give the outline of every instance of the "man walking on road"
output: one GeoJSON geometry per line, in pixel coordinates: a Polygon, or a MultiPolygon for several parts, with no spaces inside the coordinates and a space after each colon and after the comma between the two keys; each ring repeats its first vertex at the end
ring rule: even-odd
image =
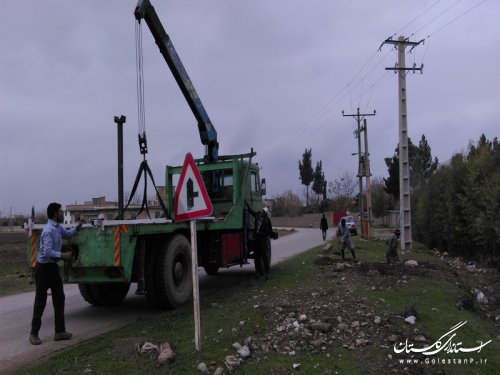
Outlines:
{"type": "Polygon", "coordinates": [[[54,341],[70,339],[73,334],[66,332],[64,314],[65,298],[62,280],[59,271],[58,261],[62,260],[71,261],[73,257],[73,251],[61,253],[61,240],[75,236],[78,232],[84,221],[77,222],[76,226],[70,229],[65,229],[59,224],[63,222],[63,212],[59,203],[50,203],[47,208],[47,213],[48,221],[41,235],[39,243],[39,249],[35,271],[36,292],[33,311],[33,315],[29,340],[32,345],[40,345],[41,341],[38,335],[41,325],[41,319],[46,305],[47,297],[47,290],[51,289],[55,320],[55,330],[54,341]]]}
{"type": "Polygon", "coordinates": [[[320,228],[322,232],[323,240],[325,241],[328,228],[328,224],[327,220],[325,216],[325,214],[323,214],[320,223],[320,228]]]}

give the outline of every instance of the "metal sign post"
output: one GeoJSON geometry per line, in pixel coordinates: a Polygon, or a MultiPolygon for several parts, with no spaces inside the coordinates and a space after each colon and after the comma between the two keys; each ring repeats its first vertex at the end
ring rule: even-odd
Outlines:
{"type": "Polygon", "coordinates": [[[192,269],[193,303],[195,330],[195,347],[197,351],[201,351],[201,342],[199,290],[198,278],[197,239],[197,231],[196,218],[211,215],[213,208],[206,189],[198,169],[191,154],[186,154],[183,167],[175,193],[174,204],[174,217],[176,221],[190,220],[191,259],[192,269]]]}
{"type": "Polygon", "coordinates": [[[192,267],[192,273],[193,295],[194,324],[195,326],[195,347],[197,351],[201,350],[200,308],[199,298],[199,294],[198,275],[197,271],[198,267],[197,252],[197,236],[196,219],[190,219],[191,244],[192,254],[191,253],[192,267]]]}

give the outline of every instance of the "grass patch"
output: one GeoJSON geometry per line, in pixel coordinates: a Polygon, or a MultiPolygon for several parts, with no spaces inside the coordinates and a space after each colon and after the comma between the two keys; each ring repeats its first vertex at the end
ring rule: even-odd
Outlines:
{"type": "MultiPolygon", "coordinates": [[[[426,343],[416,343],[414,347],[425,347],[437,341],[459,322],[468,322],[456,331],[456,337],[452,339],[452,343],[458,344],[458,348],[474,348],[479,346],[481,342],[493,341],[478,352],[449,354],[444,350],[439,354],[426,359],[430,361],[440,359],[447,363],[437,367],[445,374],[497,374],[500,368],[500,345],[496,338],[498,331],[498,325],[481,313],[482,306],[475,304],[475,311],[468,311],[457,308],[457,302],[471,292],[463,286],[468,282],[459,278],[454,271],[443,267],[443,262],[430,251],[425,250],[406,255],[410,258],[426,263],[431,266],[439,265],[443,268],[436,269],[429,273],[422,276],[416,276],[403,283],[390,285],[385,288],[358,288],[354,291],[355,295],[367,301],[378,310],[388,310],[391,314],[391,321],[399,330],[398,340],[402,342],[406,339],[411,343],[417,334],[423,334],[427,339],[426,343]],[[454,359],[472,359],[476,365],[472,366],[450,365],[447,361],[454,359]],[[411,326],[403,320],[410,315],[418,316],[416,326],[411,326]]],[[[448,334],[443,340],[443,344],[452,336],[448,334]]]]}
{"type": "Polygon", "coordinates": [[[34,291],[35,289],[34,284],[29,284],[27,273],[27,267],[24,268],[11,265],[7,266],[0,267],[0,296],[5,296],[23,292],[34,291]]]}
{"type": "Polygon", "coordinates": [[[268,282],[254,280],[250,274],[228,287],[204,297],[201,301],[201,352],[194,349],[192,308],[190,304],[173,311],[166,311],[157,318],[130,326],[101,336],[56,354],[45,363],[20,370],[19,374],[72,374],[76,373],[99,374],[136,374],[153,373],[196,374],[199,362],[207,363],[211,374],[218,367],[229,373],[224,364],[226,356],[237,354],[232,344],[236,342],[250,346],[252,356],[235,369],[236,374],[362,374],[389,373],[496,374],[500,368],[498,335],[498,324],[488,318],[480,305],[473,311],[458,310],[456,306],[457,300],[469,292],[468,285],[477,281],[451,269],[430,251],[423,249],[401,256],[405,259],[415,259],[421,264],[415,271],[406,270],[402,264],[395,266],[385,265],[385,243],[381,241],[366,241],[354,236],[357,258],[362,261],[339,271],[336,263],[342,263],[338,256],[322,254],[322,245],[274,266],[268,282]],[[394,333],[398,340],[412,342],[417,334],[425,335],[428,344],[436,341],[454,325],[466,319],[468,323],[458,331],[455,342],[461,341],[464,348],[476,347],[478,340],[494,340],[478,353],[441,354],[432,358],[473,358],[478,361],[486,358],[487,364],[467,365],[399,365],[392,343],[387,337],[394,333]],[[155,359],[146,354],[139,354],[136,346],[146,341],[159,345],[163,342],[169,342],[176,353],[175,362],[159,368],[155,359]],[[311,323],[320,321],[330,323],[328,332],[314,330],[311,323]],[[405,323],[404,319],[407,313],[415,313],[418,319],[415,327],[405,323]],[[382,317],[382,323],[373,323],[375,315],[382,317]],[[301,314],[307,315],[307,319],[299,320],[301,314]],[[301,328],[294,326],[300,320],[301,328]],[[345,329],[339,327],[339,322],[345,325],[345,329]]]}
{"type": "Polygon", "coordinates": [[[33,284],[29,284],[28,273],[28,269],[26,261],[26,235],[22,232],[0,232],[0,296],[5,296],[28,291],[32,291],[35,289],[33,284]]]}

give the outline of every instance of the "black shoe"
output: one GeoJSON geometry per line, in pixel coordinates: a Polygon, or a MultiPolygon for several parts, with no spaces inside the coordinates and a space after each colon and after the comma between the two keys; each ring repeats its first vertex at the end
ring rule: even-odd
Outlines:
{"type": "Polygon", "coordinates": [[[30,343],[33,345],[40,345],[41,343],[41,341],[37,334],[31,334],[29,338],[30,343]]]}
{"type": "Polygon", "coordinates": [[[70,339],[73,335],[72,334],[65,331],[61,332],[56,332],[54,336],[54,340],[57,341],[66,340],[70,339]]]}

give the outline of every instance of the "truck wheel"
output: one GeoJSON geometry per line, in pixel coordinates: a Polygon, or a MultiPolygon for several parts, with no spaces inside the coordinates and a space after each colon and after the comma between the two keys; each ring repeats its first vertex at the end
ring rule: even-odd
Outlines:
{"type": "Polygon", "coordinates": [[[98,283],[96,284],[86,284],[92,298],[94,302],[88,302],[94,305],[103,306],[112,306],[119,305],[123,301],[127,294],[131,283],[98,283]]]}
{"type": "Polygon", "coordinates": [[[187,238],[183,235],[178,234],[173,237],[160,252],[158,255],[157,269],[158,285],[157,295],[161,306],[169,308],[175,308],[188,301],[191,296],[192,291],[191,256],[191,245],[187,238]]]}
{"type": "Polygon", "coordinates": [[[98,305],[95,299],[92,294],[90,286],[91,286],[91,284],[83,283],[78,283],[79,290],[84,300],[88,303],[92,305],[98,305]]]}
{"type": "Polygon", "coordinates": [[[208,265],[203,267],[205,271],[208,275],[216,275],[218,273],[219,267],[220,266],[212,265],[208,265]]]}

